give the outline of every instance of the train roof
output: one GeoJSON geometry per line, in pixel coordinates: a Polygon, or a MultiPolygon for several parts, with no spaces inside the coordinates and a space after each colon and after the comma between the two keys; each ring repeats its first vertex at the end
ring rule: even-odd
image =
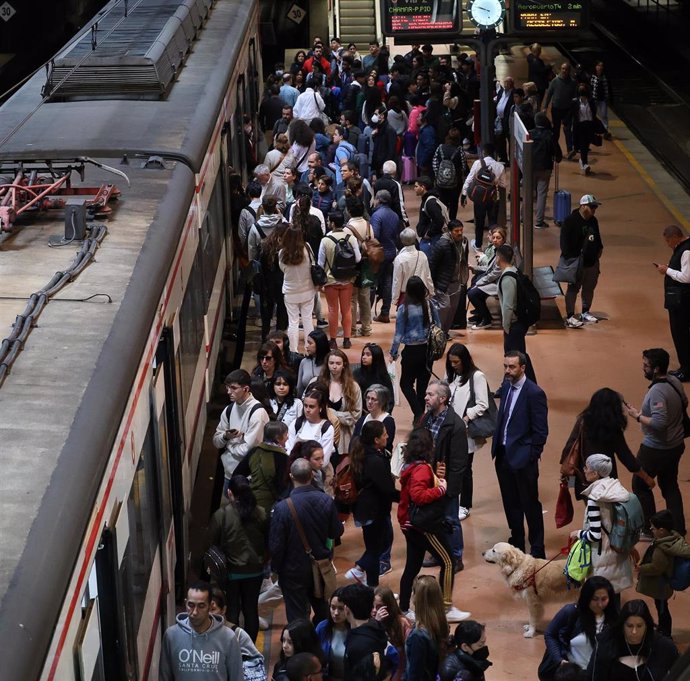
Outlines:
{"type": "Polygon", "coordinates": [[[192,52],[166,97],[158,100],[121,99],[41,102],[41,91],[46,81],[46,75],[41,69],[14,95],[2,106],[0,118],[0,142],[19,125],[16,132],[0,146],[0,160],[27,160],[81,156],[107,158],[159,155],[178,159],[199,173],[209,138],[230,79],[232,68],[253,11],[253,3],[219,0],[211,11],[210,17],[193,45],[192,52]]]}
{"type": "MultiPolygon", "coordinates": [[[[145,169],[135,162],[123,168],[132,182],[130,187],[102,169],[87,169],[86,185],[115,182],[123,193],[107,225],[109,232],[92,263],[46,306],[0,392],[0,638],[13,644],[15,663],[0,666],[0,678],[33,679],[39,675],[83,536],[182,231],[195,189],[195,175],[200,171],[249,22],[255,18],[255,3],[232,0],[218,0],[183,70],[166,99],[158,101],[87,101],[46,103],[24,121],[39,101],[44,78],[37,73],[0,110],[0,140],[21,121],[25,122],[0,148],[0,162],[91,157],[114,166],[122,154],[168,157],[164,168],[145,169]],[[112,303],[101,297],[85,302],[92,294],[108,294],[112,303]]],[[[0,303],[0,339],[8,335],[15,316],[24,309],[26,297],[43,286],[73,259],[75,248],[48,248],[48,237],[64,233],[63,221],[45,217],[20,228],[14,235],[0,235],[0,279],[4,296],[0,303]]]]}

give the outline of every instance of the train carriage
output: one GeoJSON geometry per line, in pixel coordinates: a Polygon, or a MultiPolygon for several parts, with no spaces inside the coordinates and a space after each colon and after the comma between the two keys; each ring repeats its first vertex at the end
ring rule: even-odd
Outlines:
{"type": "MultiPolygon", "coordinates": [[[[242,118],[257,112],[259,62],[258,4],[250,0],[180,1],[156,39],[178,20],[189,40],[188,52],[161,93],[109,90],[60,91],[60,73],[36,73],[0,110],[0,174],[11,181],[17,169],[85,164],[85,178],[73,177],[73,187],[116,182],[121,193],[108,218],[92,220],[108,227],[93,260],[46,304],[0,385],[0,632],[4,650],[0,679],[27,680],[156,679],[162,631],[174,621],[176,597],[184,587],[189,549],[188,514],[223,326],[233,307],[237,269],[234,259],[228,188],[228,169],[245,167],[242,118]],[[130,183],[109,173],[107,166],[125,173],[130,183]]],[[[11,233],[0,235],[1,322],[7,336],[28,295],[38,290],[73,256],[74,246],[48,249],[48,237],[61,234],[64,223],[42,212],[17,220],[11,233]]],[[[151,35],[151,14],[170,3],[115,1],[99,17],[99,49],[117,38],[119,30],[151,35]]],[[[94,32],[89,26],[77,40],[90,40],[94,32]]]]}

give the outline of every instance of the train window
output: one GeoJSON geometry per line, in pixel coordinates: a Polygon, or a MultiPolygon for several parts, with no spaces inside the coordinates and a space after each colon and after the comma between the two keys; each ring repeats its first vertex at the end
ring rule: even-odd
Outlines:
{"type": "Polygon", "coordinates": [[[191,269],[180,313],[180,345],[181,391],[184,413],[187,409],[199,355],[202,350],[204,342],[204,317],[206,310],[204,298],[204,280],[201,243],[196,251],[194,263],[191,269]]]}
{"type": "Polygon", "coordinates": [[[129,538],[120,571],[129,665],[136,665],[137,657],[137,638],[140,634],[139,627],[146,602],[152,569],[161,569],[153,564],[160,543],[159,534],[159,519],[157,495],[155,439],[153,430],[154,424],[150,421],[127,502],[127,513],[129,528],[129,538]]]}
{"type": "Polygon", "coordinates": [[[203,250],[203,261],[205,296],[205,309],[207,309],[212,292],[223,243],[224,226],[223,221],[222,173],[218,173],[203,224],[201,237],[203,250]]]}
{"type": "Polygon", "coordinates": [[[258,112],[259,106],[259,94],[258,90],[259,76],[257,60],[257,54],[256,39],[252,38],[249,42],[249,68],[248,79],[250,84],[249,93],[249,112],[258,112]]]}

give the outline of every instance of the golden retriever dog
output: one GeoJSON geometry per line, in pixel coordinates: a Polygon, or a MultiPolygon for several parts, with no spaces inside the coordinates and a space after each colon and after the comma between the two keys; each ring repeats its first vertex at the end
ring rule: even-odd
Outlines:
{"type": "Polygon", "coordinates": [[[568,591],[563,569],[565,564],[563,560],[549,561],[532,557],[506,542],[499,542],[482,554],[487,562],[498,565],[505,580],[515,597],[524,599],[527,603],[530,623],[523,625],[524,637],[529,638],[534,637],[538,625],[543,615],[544,603],[553,602],[574,601],[578,592],[572,588],[568,591]]]}

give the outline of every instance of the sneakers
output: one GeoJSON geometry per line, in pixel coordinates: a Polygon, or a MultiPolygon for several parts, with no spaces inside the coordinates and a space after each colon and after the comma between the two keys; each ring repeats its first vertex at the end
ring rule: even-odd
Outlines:
{"type": "Polygon", "coordinates": [[[545,229],[549,227],[548,223],[541,221],[543,222],[539,222],[534,225],[535,229],[545,229]]]}
{"type": "Polygon", "coordinates": [[[413,624],[416,620],[416,616],[415,612],[411,609],[410,609],[405,612],[403,612],[404,617],[413,624]]]}
{"type": "Polygon", "coordinates": [[[349,580],[353,580],[363,585],[367,586],[366,574],[359,566],[355,565],[354,567],[348,570],[345,574],[345,578],[349,580]]]}
{"type": "Polygon", "coordinates": [[[390,323],[390,319],[389,314],[385,314],[385,315],[381,313],[375,317],[374,317],[373,321],[381,323],[390,323]]]}
{"type": "Polygon", "coordinates": [[[566,328],[580,328],[584,326],[584,322],[578,320],[574,315],[566,319],[565,324],[566,328]]]}
{"type": "Polygon", "coordinates": [[[581,315],[581,319],[583,322],[590,323],[596,323],[598,322],[598,318],[588,312],[583,312],[581,315]]]}
{"type": "Polygon", "coordinates": [[[460,521],[461,521],[467,518],[470,514],[470,509],[465,507],[460,506],[459,511],[458,517],[460,521]]]}
{"type": "Polygon", "coordinates": [[[328,321],[324,319],[317,319],[317,320],[316,324],[318,328],[324,328],[328,326],[328,321]]]}
{"type": "Polygon", "coordinates": [[[479,323],[472,325],[471,329],[474,330],[479,330],[488,328],[492,326],[492,322],[484,320],[485,321],[480,321],[479,323]]]}
{"type": "Polygon", "coordinates": [[[461,610],[453,606],[446,610],[446,618],[449,623],[454,623],[462,621],[467,619],[471,616],[471,612],[461,610]]]}
{"type": "Polygon", "coordinates": [[[269,629],[269,625],[268,620],[262,617],[259,617],[259,629],[263,631],[265,631],[269,629]]]}
{"type": "Polygon", "coordinates": [[[458,573],[464,570],[464,564],[461,557],[457,559],[454,559],[453,564],[453,569],[454,573],[458,573]]]}
{"type": "Polygon", "coordinates": [[[423,562],[423,567],[425,568],[436,567],[440,567],[440,564],[433,555],[427,553],[423,562]]]}
{"type": "Polygon", "coordinates": [[[379,575],[382,576],[391,572],[392,572],[392,567],[390,563],[382,562],[380,562],[379,567],[379,575]]]}
{"type": "Polygon", "coordinates": [[[352,346],[350,338],[345,338],[343,339],[342,348],[345,349],[350,349],[352,346]]]}
{"type": "Polygon", "coordinates": [[[573,149],[567,152],[567,160],[573,160],[575,157],[577,152],[573,149]]]}
{"type": "Polygon", "coordinates": [[[329,346],[330,350],[334,350],[338,349],[337,340],[335,339],[330,339],[329,344],[329,346]]]}

